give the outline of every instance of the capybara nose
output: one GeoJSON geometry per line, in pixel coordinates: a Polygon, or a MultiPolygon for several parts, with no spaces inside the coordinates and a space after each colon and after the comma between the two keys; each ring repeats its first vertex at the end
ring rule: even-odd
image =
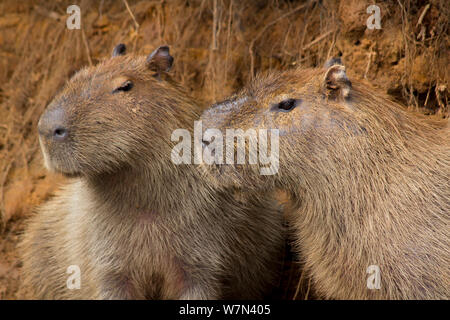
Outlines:
{"type": "Polygon", "coordinates": [[[38,124],[38,131],[40,136],[47,139],[51,139],[55,141],[63,141],[67,139],[68,135],[68,129],[66,128],[64,116],[64,111],[59,108],[55,108],[57,109],[47,110],[41,117],[38,124]]]}

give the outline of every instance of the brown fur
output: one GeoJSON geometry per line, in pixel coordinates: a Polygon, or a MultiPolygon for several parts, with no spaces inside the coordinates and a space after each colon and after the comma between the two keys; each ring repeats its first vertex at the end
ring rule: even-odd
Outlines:
{"type": "Polygon", "coordinates": [[[323,298],[348,299],[450,299],[450,241],[449,237],[450,213],[450,146],[448,120],[434,120],[409,112],[366,84],[357,82],[352,85],[345,75],[345,68],[332,61],[328,75],[325,69],[300,69],[263,75],[224,104],[218,104],[205,111],[202,117],[204,128],[224,129],[229,128],[276,128],[280,130],[280,167],[277,174],[270,176],[260,176],[258,165],[241,165],[205,166],[219,184],[257,190],[280,189],[289,193],[291,198],[290,221],[296,233],[298,253],[311,277],[314,290],[323,298]],[[381,289],[368,289],[366,269],[371,265],[379,265],[381,273],[381,289]],[[299,99],[299,105],[289,112],[273,111],[273,107],[287,98],[299,99]]]}
{"type": "Polygon", "coordinates": [[[39,208],[30,221],[22,242],[24,285],[32,290],[34,298],[57,299],[184,299],[259,298],[266,294],[275,278],[283,241],[281,216],[279,206],[269,200],[253,200],[251,196],[244,202],[233,197],[231,192],[223,192],[216,189],[201,176],[194,165],[174,165],[170,156],[174,143],[169,138],[175,128],[192,128],[194,120],[199,118],[198,106],[165,72],[170,63],[167,49],[149,57],[122,55],[121,48],[114,51],[115,56],[95,66],[79,71],[56,98],[50,103],[39,124],[40,138],[46,165],[50,169],[75,178],[50,201],[39,208]],[[81,290],[70,290],[65,286],[69,275],[65,272],[70,265],[78,265],[81,270],[81,290]],[[66,141],[55,141],[49,136],[56,120],[69,131],[66,141]],[[128,92],[116,91],[128,81],[132,81],[133,87],[128,92]]]}

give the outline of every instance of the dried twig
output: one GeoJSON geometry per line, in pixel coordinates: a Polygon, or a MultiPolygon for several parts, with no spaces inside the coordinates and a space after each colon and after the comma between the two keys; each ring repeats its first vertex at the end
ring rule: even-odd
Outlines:
{"type": "Polygon", "coordinates": [[[89,46],[86,37],[84,29],[82,27],[81,34],[82,32],[82,37],[85,47],[88,60],[90,66],[94,65],[93,64],[92,61],[89,46]]]}
{"type": "Polygon", "coordinates": [[[425,39],[426,26],[422,25],[423,20],[427,12],[430,7],[430,4],[427,4],[421,14],[416,25],[416,29],[417,28],[421,25],[421,28],[419,33],[417,36],[417,40],[422,39],[423,42],[425,39]]]}
{"type": "Polygon", "coordinates": [[[212,43],[210,47],[209,54],[208,70],[207,72],[211,79],[210,84],[211,82],[212,96],[215,101],[216,97],[216,89],[215,66],[215,51],[217,51],[217,27],[218,15],[217,0],[214,0],[213,5],[213,14],[212,37],[212,43]]]}
{"type": "Polygon", "coordinates": [[[139,25],[135,18],[135,17],[130,8],[128,4],[127,0],[123,0],[124,3],[127,9],[127,10],[132,18],[134,22],[136,30],[136,32],[139,28],[139,25]]]}
{"type": "Polygon", "coordinates": [[[10,161],[3,171],[3,174],[2,179],[0,185],[0,234],[2,233],[6,223],[5,210],[4,203],[4,187],[6,180],[7,177],[12,166],[13,160],[10,160],[10,161]]]}
{"type": "Polygon", "coordinates": [[[428,102],[429,97],[431,89],[431,81],[428,88],[428,89],[426,98],[424,103],[424,107],[426,107],[428,102]]]}
{"type": "Polygon", "coordinates": [[[368,62],[366,67],[364,75],[364,79],[367,79],[367,75],[370,69],[370,68],[372,61],[372,57],[376,55],[376,54],[373,50],[373,46],[372,46],[369,53],[367,53],[368,58],[368,62]]]}
{"type": "Polygon", "coordinates": [[[317,43],[324,39],[329,35],[334,32],[336,31],[334,30],[330,30],[325,33],[321,35],[314,40],[309,43],[303,47],[303,51],[304,50],[308,49],[317,43]]]}
{"type": "Polygon", "coordinates": [[[417,27],[422,24],[424,18],[429,8],[430,8],[430,4],[427,4],[424,9],[420,16],[416,25],[416,27],[417,27]]]}
{"type": "Polygon", "coordinates": [[[301,39],[299,43],[299,57],[303,55],[303,51],[306,34],[307,34],[310,21],[309,16],[310,16],[314,15],[316,11],[317,11],[319,6],[315,6],[312,12],[310,13],[309,11],[311,8],[313,4],[312,2],[307,8],[305,12],[303,21],[304,23],[302,30],[302,34],[301,39]]]}
{"type": "Polygon", "coordinates": [[[217,8],[217,0],[214,0],[213,5],[213,17],[212,36],[212,44],[211,49],[213,50],[217,50],[217,15],[218,17],[217,8]]]}
{"type": "Polygon", "coordinates": [[[137,21],[128,4],[127,0],[123,0],[124,3],[127,9],[127,10],[131,17],[133,21],[135,26],[135,30],[133,46],[133,51],[137,50],[136,49],[138,37],[139,28],[140,26],[137,21]]]}
{"type": "Polygon", "coordinates": [[[58,21],[62,19],[61,16],[61,15],[54,11],[50,11],[43,7],[39,6],[35,6],[34,11],[35,9],[35,12],[48,18],[50,18],[58,21]]]}
{"type": "Polygon", "coordinates": [[[230,2],[228,18],[227,33],[226,51],[225,56],[225,75],[224,83],[226,86],[227,81],[228,69],[229,49],[230,44],[231,32],[232,11],[233,7],[233,0],[230,1],[230,2]]]}
{"type": "Polygon", "coordinates": [[[329,51],[328,49],[326,60],[328,60],[330,58],[332,50],[333,50],[336,44],[336,41],[338,32],[336,29],[333,35],[333,39],[332,43],[329,47],[329,51]]]}

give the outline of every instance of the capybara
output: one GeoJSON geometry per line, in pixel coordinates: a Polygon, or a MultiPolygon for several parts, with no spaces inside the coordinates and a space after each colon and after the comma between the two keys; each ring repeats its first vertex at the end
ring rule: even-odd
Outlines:
{"type": "MultiPolygon", "coordinates": [[[[243,189],[284,191],[290,195],[289,222],[295,230],[297,252],[311,278],[312,287],[320,297],[334,299],[450,299],[450,144],[448,120],[429,118],[409,111],[391,100],[363,81],[350,81],[340,59],[331,59],[324,68],[305,69],[301,68],[261,75],[237,94],[223,103],[218,103],[202,114],[203,129],[217,128],[225,134],[226,129],[239,128],[245,133],[250,129],[279,129],[279,170],[272,174],[260,175],[261,164],[226,164],[204,167],[218,184],[229,187],[233,186],[243,189]]],[[[248,134],[246,149],[249,156],[253,149],[248,147],[253,138],[248,134]]],[[[204,149],[213,153],[213,149],[206,141],[204,149]]],[[[235,152],[227,149],[227,154],[235,152]]]]}
{"type": "Polygon", "coordinates": [[[283,227],[280,206],[275,202],[249,196],[242,202],[229,191],[218,190],[199,173],[198,166],[172,163],[171,153],[175,144],[170,137],[176,128],[191,128],[200,115],[198,102],[191,98],[167,73],[172,65],[173,59],[167,46],[161,46],[147,57],[125,53],[125,47],[122,43],[114,49],[113,56],[95,66],[84,69],[75,74],[48,106],[38,124],[39,138],[46,167],[73,179],[49,201],[41,206],[29,221],[20,248],[23,260],[24,293],[30,291],[30,298],[53,299],[218,299],[262,298],[268,293],[277,277],[279,260],[283,245],[283,227]],[[73,277],[78,269],[80,278],[79,289],[73,277]]]}

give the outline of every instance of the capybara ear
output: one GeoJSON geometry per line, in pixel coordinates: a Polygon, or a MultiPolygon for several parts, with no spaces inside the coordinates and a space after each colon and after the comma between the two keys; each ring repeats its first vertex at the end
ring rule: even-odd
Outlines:
{"type": "Polygon", "coordinates": [[[112,56],[113,57],[124,55],[125,55],[126,51],[126,47],[125,44],[121,43],[117,45],[116,45],[113,51],[112,56]]]}
{"type": "Polygon", "coordinates": [[[149,55],[146,62],[149,68],[153,71],[158,72],[156,73],[164,72],[168,72],[170,69],[173,63],[174,58],[170,55],[168,46],[161,46],[158,48],[149,55]]]}
{"type": "MultiPolygon", "coordinates": [[[[351,88],[351,82],[348,78],[345,71],[345,68],[346,67],[334,60],[333,63],[328,69],[325,74],[324,81],[324,85],[327,91],[329,96],[333,98],[337,98],[341,97],[344,98],[348,98],[350,94],[351,88]]],[[[340,62],[340,58],[338,61],[340,62]]]]}
{"type": "Polygon", "coordinates": [[[334,65],[343,65],[343,64],[340,57],[333,57],[329,59],[324,65],[325,68],[327,69],[334,65]]]}

